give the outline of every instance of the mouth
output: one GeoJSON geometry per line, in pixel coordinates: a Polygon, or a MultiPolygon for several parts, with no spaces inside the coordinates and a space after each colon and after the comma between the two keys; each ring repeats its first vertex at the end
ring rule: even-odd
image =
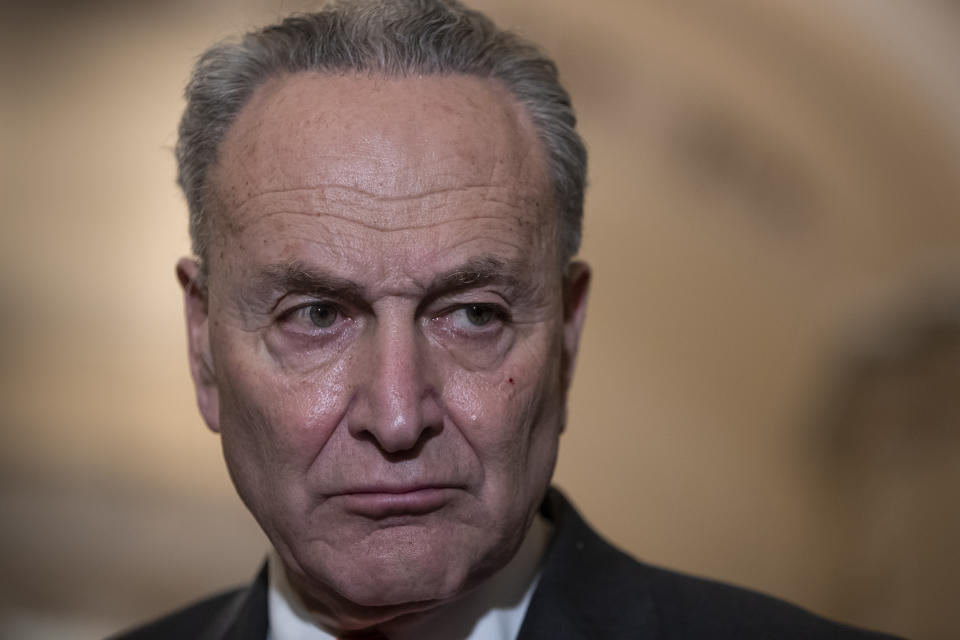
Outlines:
{"type": "Polygon", "coordinates": [[[439,510],[455,498],[456,489],[448,486],[418,486],[406,488],[382,488],[358,489],[343,493],[339,496],[346,510],[356,515],[373,519],[379,519],[407,515],[424,515],[439,510]]]}

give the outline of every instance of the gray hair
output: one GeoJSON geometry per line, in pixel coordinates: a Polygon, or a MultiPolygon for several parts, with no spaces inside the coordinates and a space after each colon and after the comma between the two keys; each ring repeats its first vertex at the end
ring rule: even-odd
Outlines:
{"type": "Polygon", "coordinates": [[[489,18],[453,0],[357,0],[333,2],[318,12],[291,16],[279,23],[248,33],[238,40],[216,44],[200,56],[185,91],[187,104],[180,123],[176,154],[179,186],[184,190],[190,213],[190,233],[194,251],[204,265],[210,236],[207,206],[212,200],[208,177],[221,143],[236,116],[263,82],[279,75],[308,71],[325,73],[368,72],[397,76],[412,74],[461,74],[499,80],[528,112],[545,150],[550,178],[560,218],[559,230],[563,263],[575,255],[580,245],[586,170],[586,150],[575,128],[576,122],[569,96],[559,83],[556,65],[533,45],[513,33],[498,29],[489,18]]]}

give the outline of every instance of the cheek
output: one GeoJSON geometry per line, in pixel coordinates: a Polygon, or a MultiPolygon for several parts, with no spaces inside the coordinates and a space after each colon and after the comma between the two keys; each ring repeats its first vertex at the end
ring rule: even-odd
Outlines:
{"type": "Polygon", "coordinates": [[[525,459],[534,440],[558,430],[552,427],[551,410],[556,403],[550,382],[554,376],[543,370],[528,370],[515,366],[506,366],[500,373],[483,375],[461,369],[447,372],[442,393],[445,410],[475,451],[488,458],[487,463],[500,459],[506,464],[516,464],[518,458],[525,459]]]}
{"type": "Polygon", "coordinates": [[[484,481],[480,495],[490,510],[492,521],[513,522],[527,518],[531,508],[535,508],[553,473],[561,424],[561,407],[552,390],[559,385],[549,383],[546,373],[509,368],[497,379],[478,382],[476,374],[464,372],[449,377],[445,392],[447,412],[482,468],[484,481]]]}
{"type": "Polygon", "coordinates": [[[265,363],[255,366],[231,361],[225,369],[230,375],[220,381],[221,429],[225,450],[232,449],[239,455],[256,458],[264,471],[276,472],[282,467],[296,472],[304,470],[323,447],[343,415],[348,396],[340,365],[300,375],[282,371],[265,363]]]}
{"type": "Polygon", "coordinates": [[[479,372],[455,365],[442,368],[442,380],[441,393],[445,410],[457,424],[476,424],[489,425],[501,423],[515,412],[524,390],[516,384],[516,375],[512,376],[499,369],[493,371],[479,372]]]}

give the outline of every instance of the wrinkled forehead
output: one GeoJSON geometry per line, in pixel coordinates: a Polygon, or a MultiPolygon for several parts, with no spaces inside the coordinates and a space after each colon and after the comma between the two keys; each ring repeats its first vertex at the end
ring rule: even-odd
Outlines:
{"type": "MultiPolygon", "coordinates": [[[[527,112],[498,81],[462,75],[389,77],[356,74],[336,75],[301,73],[274,78],[259,87],[227,132],[211,175],[218,227],[237,228],[259,213],[258,203],[281,193],[360,204],[345,207],[345,214],[361,215],[363,223],[383,228],[417,223],[403,216],[443,215],[452,213],[421,206],[378,206],[387,203],[417,202],[445,194],[474,192],[489,200],[502,201],[545,233],[554,235],[557,218],[546,167],[545,154],[527,112]]],[[[222,229],[214,229],[213,237],[225,235],[222,229]]]]}

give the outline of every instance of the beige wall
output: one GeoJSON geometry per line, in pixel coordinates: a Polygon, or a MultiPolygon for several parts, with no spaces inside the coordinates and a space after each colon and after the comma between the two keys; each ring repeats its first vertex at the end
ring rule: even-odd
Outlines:
{"type": "MultiPolygon", "coordinates": [[[[954,638],[960,623],[953,601],[960,588],[958,489],[960,462],[960,170],[960,16],[949,2],[784,2],[769,0],[669,2],[488,0],[474,4],[541,43],[556,57],[578,109],[592,160],[583,256],[595,266],[595,287],[556,481],[606,535],[642,559],[774,592],[827,615],[920,638],[954,638]]],[[[188,249],[183,201],[175,189],[172,153],[182,88],[192,60],[209,42],[308,4],[247,2],[55,4],[6,7],[0,34],[0,221],[0,623],[2,637],[94,637],[252,574],[266,544],[230,488],[215,435],[205,431],[192,403],[173,262],[188,249]]]]}

